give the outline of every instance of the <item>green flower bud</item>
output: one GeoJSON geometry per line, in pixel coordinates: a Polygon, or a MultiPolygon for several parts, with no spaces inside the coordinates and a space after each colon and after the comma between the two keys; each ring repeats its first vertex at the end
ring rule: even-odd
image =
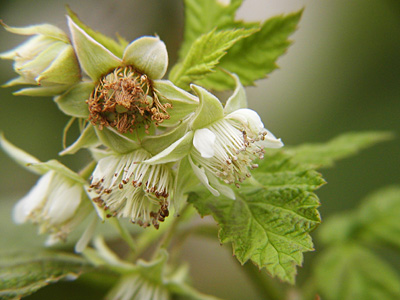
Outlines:
{"type": "Polygon", "coordinates": [[[11,86],[20,84],[41,86],[38,88],[30,88],[19,90],[16,94],[37,96],[35,95],[51,96],[61,94],[74,84],[80,80],[81,76],[80,68],[72,46],[66,34],[61,30],[53,25],[45,24],[20,28],[10,27],[4,24],[2,24],[5,29],[10,32],[21,35],[33,36],[25,42],[14,49],[4,53],[0,54],[0,58],[14,60],[14,69],[19,75],[19,77],[5,84],[11,86]]]}

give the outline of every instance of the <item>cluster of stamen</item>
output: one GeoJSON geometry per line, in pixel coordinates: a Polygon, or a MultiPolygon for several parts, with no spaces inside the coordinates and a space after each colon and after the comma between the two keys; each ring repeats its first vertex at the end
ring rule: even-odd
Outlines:
{"type": "Polygon", "coordinates": [[[250,170],[258,167],[258,165],[252,162],[257,159],[263,159],[265,151],[263,147],[256,142],[264,140],[267,133],[266,131],[255,133],[242,124],[223,120],[213,124],[208,128],[216,135],[216,139],[214,147],[215,155],[210,158],[205,158],[195,151],[195,158],[198,163],[213,173],[227,184],[234,184],[239,188],[241,183],[247,178],[251,177],[250,170]]]}
{"type": "Polygon", "coordinates": [[[103,129],[103,127],[114,127],[121,133],[133,132],[135,129],[143,127],[147,134],[152,123],[156,126],[165,120],[171,118],[166,110],[173,107],[170,103],[162,104],[159,100],[157,94],[153,92],[151,81],[147,76],[136,71],[130,66],[124,68],[120,67],[102,78],[86,102],[87,102],[90,114],[89,119],[94,125],[98,125],[99,129],[103,129]]]}
{"type": "Polygon", "coordinates": [[[159,228],[159,222],[163,222],[169,214],[169,204],[168,200],[171,187],[171,175],[169,170],[164,165],[147,165],[139,162],[149,158],[142,151],[136,151],[138,152],[134,158],[129,155],[122,156],[118,162],[109,157],[99,161],[99,164],[103,163],[116,166],[112,173],[108,175],[94,172],[92,178],[91,189],[98,194],[93,200],[97,205],[108,212],[107,217],[126,217],[130,218],[131,222],[139,225],[145,227],[152,225],[157,229],[159,228]]]}

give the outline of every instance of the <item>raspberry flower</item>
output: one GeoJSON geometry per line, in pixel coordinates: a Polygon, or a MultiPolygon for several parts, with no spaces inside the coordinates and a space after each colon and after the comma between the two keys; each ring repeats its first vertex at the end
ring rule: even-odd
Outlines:
{"type": "Polygon", "coordinates": [[[14,60],[14,68],[19,77],[7,83],[6,86],[21,85],[35,85],[40,87],[32,88],[25,88],[15,93],[19,95],[39,96],[51,96],[63,93],[74,84],[80,80],[80,68],[72,46],[67,35],[61,29],[49,24],[45,24],[20,28],[10,27],[2,23],[6,30],[15,34],[33,36],[21,45],[10,51],[0,54],[0,58],[14,60]]]}
{"type": "Polygon", "coordinates": [[[233,191],[227,186],[232,185],[238,187],[246,178],[251,176],[250,170],[258,167],[256,160],[264,157],[265,148],[278,148],[283,146],[282,142],[266,129],[257,113],[251,109],[245,108],[247,104],[244,91],[237,77],[235,76],[237,87],[234,93],[228,100],[224,108],[217,98],[203,88],[195,85],[190,86],[198,96],[200,101],[199,106],[193,117],[189,126],[191,130],[165,150],[144,162],[149,164],[166,163],[181,160],[186,154],[194,172],[198,178],[210,191],[213,195],[217,196],[221,193],[231,198],[235,198],[233,191]]]}
{"type": "Polygon", "coordinates": [[[141,163],[152,156],[145,149],[140,149],[127,154],[112,154],[100,159],[92,175],[92,179],[90,188],[98,195],[91,199],[104,209],[110,212],[109,216],[129,218],[132,222],[144,227],[152,225],[158,229],[160,221],[162,223],[169,214],[169,201],[172,197],[172,190],[173,178],[171,169],[165,165],[159,164],[153,166],[141,163]]]}
{"type": "Polygon", "coordinates": [[[29,192],[26,196],[19,200],[13,211],[13,217],[15,222],[20,224],[29,221],[39,226],[39,234],[45,233],[49,234],[46,244],[51,245],[59,241],[65,241],[70,232],[74,230],[87,216],[93,209],[89,199],[85,192],[86,181],[80,176],[57,161],[53,160],[43,163],[35,158],[9,143],[4,137],[1,137],[0,143],[3,149],[22,166],[26,167],[30,171],[42,175],[36,184],[29,192]]]}
{"type": "Polygon", "coordinates": [[[161,79],[166,72],[168,65],[168,55],[165,44],[156,36],[145,36],[137,39],[129,44],[121,39],[117,42],[92,30],[81,22],[71,11],[68,17],[68,25],[71,33],[72,43],[82,69],[87,76],[79,83],[66,92],[55,99],[61,110],[70,116],[88,119],[95,127],[96,133],[102,141],[111,133],[126,134],[128,138],[137,140],[146,135],[153,134],[158,126],[170,127],[179,124],[184,117],[192,112],[199,103],[192,97],[181,97],[183,91],[175,86],[169,81],[161,79]]]}

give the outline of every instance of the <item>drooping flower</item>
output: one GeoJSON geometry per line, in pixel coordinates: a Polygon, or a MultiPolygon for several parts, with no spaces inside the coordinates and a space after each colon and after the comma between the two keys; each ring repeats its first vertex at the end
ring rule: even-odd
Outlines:
{"type": "Polygon", "coordinates": [[[39,225],[39,234],[46,233],[51,234],[46,243],[50,245],[60,240],[65,241],[70,232],[78,225],[82,222],[85,217],[93,210],[83,188],[83,185],[69,178],[54,171],[49,171],[43,175],[29,193],[18,202],[14,208],[13,216],[15,222],[20,224],[29,221],[39,225]]]}
{"type": "Polygon", "coordinates": [[[8,31],[16,34],[33,36],[25,42],[14,49],[4,53],[0,54],[0,58],[14,60],[14,68],[19,77],[7,83],[6,86],[21,85],[34,85],[39,87],[33,88],[25,88],[17,92],[18,95],[42,96],[52,96],[60,94],[64,92],[77,82],[80,81],[81,73],[79,65],[72,46],[67,35],[62,30],[55,26],[49,24],[45,24],[18,28],[8,26],[2,23],[3,27],[8,31]]]}
{"type": "Polygon", "coordinates": [[[216,97],[204,89],[195,85],[190,86],[199,97],[200,104],[190,124],[191,129],[183,137],[161,152],[144,162],[149,164],[166,163],[179,160],[187,155],[194,172],[200,181],[216,196],[223,194],[231,198],[236,198],[229,185],[240,187],[240,183],[251,176],[251,170],[257,167],[256,159],[263,159],[265,148],[278,148],[283,146],[282,142],[266,129],[257,113],[250,109],[246,108],[247,102],[243,88],[238,78],[234,76],[237,86],[234,93],[228,100],[224,108],[216,97]]]}
{"type": "Polygon", "coordinates": [[[57,161],[53,160],[44,163],[8,142],[4,137],[0,137],[0,144],[4,151],[17,161],[20,165],[41,176],[36,184],[15,206],[13,212],[13,218],[16,223],[24,223],[29,221],[38,225],[40,234],[44,233],[49,234],[47,245],[53,244],[59,241],[65,241],[70,232],[74,230],[91,212],[94,212],[94,208],[85,192],[87,185],[85,180],[80,176],[68,168],[57,161]]]}
{"type": "Polygon", "coordinates": [[[126,154],[119,154],[115,153],[100,159],[92,175],[91,188],[97,195],[92,200],[107,211],[111,212],[109,216],[118,217],[129,218],[132,222],[144,227],[152,225],[157,229],[159,226],[159,222],[163,222],[169,214],[169,206],[172,195],[173,176],[171,170],[168,166],[160,164],[154,166],[141,163],[152,156],[142,148],[126,154]]]}

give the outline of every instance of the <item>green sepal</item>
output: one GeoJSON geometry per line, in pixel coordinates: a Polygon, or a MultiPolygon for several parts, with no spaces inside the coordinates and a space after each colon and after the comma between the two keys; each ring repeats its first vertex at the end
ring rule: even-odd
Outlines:
{"type": "Polygon", "coordinates": [[[74,181],[81,184],[86,184],[86,180],[84,179],[75,172],[70,169],[58,161],[56,160],[50,160],[46,162],[33,163],[29,164],[29,167],[36,171],[40,174],[43,174],[49,171],[54,171],[65,176],[74,181]]]}
{"type": "Polygon", "coordinates": [[[59,95],[66,91],[70,86],[56,85],[58,86],[40,87],[24,88],[15,92],[13,92],[13,95],[22,96],[32,96],[36,97],[41,96],[52,96],[59,95]]]}
{"type": "Polygon", "coordinates": [[[109,50],[90,36],[85,30],[78,26],[71,18],[67,16],[68,24],[70,29],[75,50],[82,68],[86,73],[94,82],[98,82],[100,78],[110,72],[117,67],[122,65],[122,61],[109,50]]]}
{"type": "Polygon", "coordinates": [[[0,145],[4,152],[12,158],[17,163],[28,170],[40,175],[44,174],[44,172],[38,171],[29,167],[30,164],[37,163],[41,163],[38,159],[19,148],[12,144],[4,137],[3,133],[1,133],[0,136],[0,145]]]}
{"type": "Polygon", "coordinates": [[[131,152],[136,149],[140,148],[140,144],[124,135],[109,127],[105,127],[101,130],[95,127],[96,134],[100,140],[103,144],[111,149],[115,152],[122,154],[131,152]]]}
{"type": "Polygon", "coordinates": [[[79,137],[74,143],[59,153],[61,156],[69,154],[74,154],[78,151],[83,148],[95,147],[101,144],[97,136],[93,125],[92,124],[88,124],[79,137]]]}
{"type": "Polygon", "coordinates": [[[239,77],[235,74],[229,74],[235,81],[236,87],[233,94],[232,95],[227,101],[224,108],[224,112],[226,115],[235,111],[242,108],[247,108],[247,101],[246,94],[244,88],[241,83],[239,77]]]}
{"type": "Polygon", "coordinates": [[[0,20],[0,24],[8,31],[15,34],[24,35],[34,35],[39,34],[52,38],[62,41],[69,44],[69,40],[67,35],[59,28],[53,25],[49,24],[31,25],[32,26],[22,27],[12,27],[5,24],[1,21],[0,20]]]}
{"type": "Polygon", "coordinates": [[[191,126],[194,130],[206,127],[208,125],[223,118],[224,116],[223,106],[222,105],[218,98],[217,98],[202,87],[192,84],[191,86],[192,90],[196,93],[199,98],[200,103],[193,120],[191,126]]]}
{"type": "Polygon", "coordinates": [[[177,87],[171,82],[167,80],[155,80],[153,83],[153,88],[160,102],[163,104],[169,103],[172,104],[172,108],[167,110],[170,112],[170,119],[164,120],[159,126],[173,126],[177,124],[181,121],[191,113],[194,112],[199,104],[198,98],[191,94],[177,87]]]}
{"type": "Polygon", "coordinates": [[[68,47],[65,43],[58,41],[52,43],[44,49],[36,56],[32,59],[22,64],[22,65],[17,62],[15,65],[15,69],[18,74],[29,79],[34,79],[37,84],[45,86],[50,86],[55,83],[49,82],[40,82],[36,79],[46,70],[46,68],[50,67],[53,62],[64,49],[68,47]]]}
{"type": "Polygon", "coordinates": [[[123,53],[124,50],[127,45],[127,42],[122,37],[118,36],[117,36],[119,43],[113,39],[103,34],[92,29],[88,26],[84,24],[72,10],[67,6],[67,9],[68,15],[74,22],[76,24],[82,29],[91,37],[99,43],[109,50],[118,57],[122,57],[123,53]]]}
{"type": "Polygon", "coordinates": [[[143,163],[152,164],[162,164],[171,162],[175,162],[179,160],[188,155],[190,151],[192,146],[193,136],[193,131],[191,131],[186,133],[183,137],[176,141],[167,148],[162,151],[158,154],[147,160],[143,163]]]}
{"type": "Polygon", "coordinates": [[[59,96],[54,99],[58,106],[61,111],[68,115],[80,118],[87,118],[89,115],[88,105],[85,101],[89,99],[90,95],[94,89],[95,85],[93,82],[80,82],[72,87],[67,91],[63,94],[59,96]]]}
{"type": "Polygon", "coordinates": [[[20,76],[6,82],[6,83],[1,86],[2,87],[6,88],[7,87],[11,87],[17,85],[22,85],[35,84],[37,83],[33,80],[30,80],[21,76],[20,76]]]}
{"type": "Polygon", "coordinates": [[[131,65],[135,67],[138,71],[147,75],[151,79],[161,79],[164,75],[167,69],[168,65],[168,55],[165,44],[157,37],[144,36],[135,40],[127,46],[124,52],[123,57],[123,61],[125,65],[131,65]]]}
{"type": "Polygon", "coordinates": [[[43,71],[35,80],[41,85],[43,83],[61,84],[70,85],[80,80],[81,78],[81,73],[79,65],[74,51],[71,45],[67,45],[58,55],[53,61],[48,68],[43,71]]]}
{"type": "Polygon", "coordinates": [[[141,142],[142,147],[147,151],[153,155],[155,155],[159,153],[168,147],[173,143],[182,137],[188,130],[188,123],[187,121],[167,132],[163,134],[159,135],[149,135],[143,138],[141,142]]]}
{"type": "Polygon", "coordinates": [[[191,167],[188,156],[182,158],[178,166],[174,184],[174,200],[172,203],[175,209],[175,213],[179,213],[183,203],[185,203],[187,199],[187,193],[195,186],[199,183],[197,177],[193,175],[192,167],[191,167]]]}

